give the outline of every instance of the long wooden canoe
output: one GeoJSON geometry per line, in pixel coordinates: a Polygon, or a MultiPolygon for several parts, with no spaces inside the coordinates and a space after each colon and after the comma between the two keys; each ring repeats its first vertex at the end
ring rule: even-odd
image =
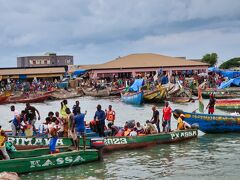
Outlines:
{"type": "Polygon", "coordinates": [[[185,116],[184,121],[185,121],[191,125],[194,124],[198,124],[200,130],[206,133],[216,133],[235,132],[240,132],[240,116],[220,115],[202,114],[194,113],[190,113],[179,110],[174,110],[174,117],[176,117],[180,115],[180,114],[184,114],[185,116]]]}
{"type": "Polygon", "coordinates": [[[91,146],[98,149],[98,145],[105,152],[123,149],[130,149],[143,148],[149,146],[158,144],[171,143],[178,142],[195,138],[198,136],[198,130],[196,129],[188,129],[188,130],[169,132],[171,133],[162,133],[150,135],[141,136],[113,137],[107,137],[103,139],[101,138],[93,138],[91,141],[91,146]],[[104,145],[102,148],[102,144],[101,141],[104,141],[104,145]]]}
{"type": "MultiPolygon", "coordinates": [[[[240,88],[230,88],[220,89],[212,88],[209,88],[202,90],[202,97],[207,99],[209,98],[211,93],[213,93],[215,97],[215,98],[220,99],[225,99],[240,98],[240,88]]],[[[194,89],[193,92],[196,95],[198,95],[198,93],[197,89],[194,89]]]]}
{"type": "Polygon", "coordinates": [[[157,89],[150,91],[144,91],[144,102],[159,103],[164,102],[164,99],[165,101],[167,95],[167,91],[163,88],[161,89],[157,89]]]}
{"type": "Polygon", "coordinates": [[[59,153],[53,154],[49,154],[49,150],[47,149],[35,149],[37,150],[32,150],[18,151],[11,154],[10,153],[10,157],[14,159],[6,160],[1,160],[0,163],[0,172],[8,171],[6,172],[26,173],[36,171],[46,170],[48,169],[60,167],[77,165],[85,163],[99,160],[101,157],[101,153],[100,153],[96,150],[74,151],[69,151],[66,149],[59,153]]]}
{"type": "MultiPolygon", "coordinates": [[[[34,149],[39,148],[48,147],[50,142],[50,138],[42,137],[17,137],[9,136],[8,139],[8,141],[13,143],[17,150],[21,150],[34,149]]],[[[59,138],[57,141],[56,147],[57,146],[71,146],[72,144],[72,140],[69,138],[59,138]]],[[[90,146],[90,139],[87,139],[86,141],[86,145],[89,146],[90,146]]],[[[82,146],[82,141],[80,141],[80,142],[82,146]]]]}
{"type": "Polygon", "coordinates": [[[228,99],[230,100],[224,99],[226,100],[217,100],[215,106],[217,109],[227,110],[231,111],[235,111],[240,109],[240,100],[238,99],[228,99]]]}
{"type": "Polygon", "coordinates": [[[40,95],[32,97],[9,97],[8,99],[1,103],[4,103],[2,104],[13,103],[39,103],[43,102],[48,99],[51,95],[52,94],[47,94],[43,95],[40,95]]]}
{"type": "Polygon", "coordinates": [[[82,92],[83,91],[85,95],[95,97],[108,97],[110,94],[110,90],[107,88],[99,90],[94,89],[90,88],[85,88],[87,89],[82,88],[82,92]]]}

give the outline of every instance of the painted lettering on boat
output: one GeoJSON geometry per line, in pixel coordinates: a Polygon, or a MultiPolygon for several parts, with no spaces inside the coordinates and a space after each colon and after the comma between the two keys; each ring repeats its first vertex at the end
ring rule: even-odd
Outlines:
{"type": "Polygon", "coordinates": [[[71,164],[69,163],[73,164],[76,163],[83,162],[86,160],[80,156],[72,157],[74,156],[68,156],[64,158],[60,157],[56,159],[50,159],[38,160],[30,161],[30,168],[43,167],[53,166],[67,164],[71,164]]]}
{"type": "MultiPolygon", "coordinates": [[[[12,142],[15,145],[29,145],[27,146],[39,145],[48,146],[50,142],[50,138],[36,138],[20,137],[8,137],[8,141],[12,142]]],[[[57,144],[59,146],[65,145],[64,144],[63,139],[58,139],[57,144]]]]}
{"type": "Polygon", "coordinates": [[[189,131],[183,132],[179,131],[179,132],[172,133],[171,135],[171,139],[183,138],[188,137],[193,137],[197,135],[197,131],[189,131]]]}
{"type": "Polygon", "coordinates": [[[104,139],[104,141],[105,145],[120,144],[127,144],[127,139],[125,138],[108,138],[104,139]]]}

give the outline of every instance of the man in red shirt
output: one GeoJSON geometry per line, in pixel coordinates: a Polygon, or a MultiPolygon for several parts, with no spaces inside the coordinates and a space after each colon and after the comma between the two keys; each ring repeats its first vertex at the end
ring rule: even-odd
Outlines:
{"type": "Polygon", "coordinates": [[[169,106],[169,104],[166,100],[165,105],[165,107],[163,109],[162,124],[163,128],[163,132],[170,132],[171,130],[171,116],[172,110],[169,106]]]}

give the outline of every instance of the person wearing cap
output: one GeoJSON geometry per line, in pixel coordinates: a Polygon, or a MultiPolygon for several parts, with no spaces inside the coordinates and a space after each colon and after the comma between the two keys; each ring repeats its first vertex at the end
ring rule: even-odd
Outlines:
{"type": "Polygon", "coordinates": [[[207,110],[208,108],[208,114],[213,114],[214,112],[214,107],[216,102],[216,98],[215,100],[213,93],[211,93],[210,96],[209,102],[206,108],[207,110]]]}
{"type": "Polygon", "coordinates": [[[185,115],[183,114],[181,114],[177,120],[177,130],[184,130],[185,128],[184,123],[183,119],[184,121],[185,115]]]}
{"type": "Polygon", "coordinates": [[[105,136],[104,132],[105,122],[106,117],[105,112],[101,109],[101,105],[99,103],[96,108],[97,108],[97,112],[96,110],[94,117],[94,121],[96,122],[97,130],[99,134],[99,137],[103,137],[105,136]]]}

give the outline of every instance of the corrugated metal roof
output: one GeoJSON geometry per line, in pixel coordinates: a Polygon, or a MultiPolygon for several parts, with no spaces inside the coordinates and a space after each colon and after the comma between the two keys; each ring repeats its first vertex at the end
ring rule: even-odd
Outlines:
{"type": "Polygon", "coordinates": [[[16,68],[11,69],[7,68],[9,69],[0,69],[0,75],[24,75],[41,74],[61,74],[65,73],[65,68],[63,67],[55,67],[53,68],[30,68],[22,69],[18,68],[20,69],[16,68]]]}
{"type": "Polygon", "coordinates": [[[209,66],[207,65],[209,64],[195,61],[186,60],[182,58],[179,58],[161,55],[157,54],[146,53],[144,54],[133,54],[126,56],[117,58],[117,59],[110,61],[109,62],[97,65],[89,66],[89,69],[112,69],[123,68],[121,69],[128,68],[140,68],[165,67],[169,67],[174,66],[172,67],[189,66],[209,66]]]}

